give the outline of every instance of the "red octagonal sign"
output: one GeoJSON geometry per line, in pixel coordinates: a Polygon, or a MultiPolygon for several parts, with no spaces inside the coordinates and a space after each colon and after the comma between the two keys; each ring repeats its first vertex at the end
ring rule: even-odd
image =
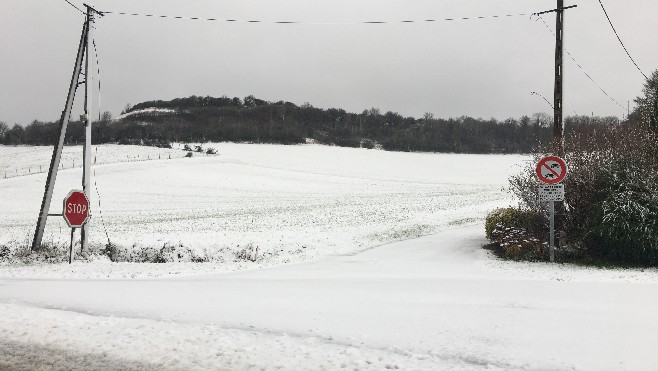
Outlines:
{"type": "Polygon", "coordinates": [[[78,228],[83,226],[88,221],[89,215],[89,201],[83,191],[73,190],[64,198],[64,205],[63,216],[68,225],[72,228],[78,228]]]}

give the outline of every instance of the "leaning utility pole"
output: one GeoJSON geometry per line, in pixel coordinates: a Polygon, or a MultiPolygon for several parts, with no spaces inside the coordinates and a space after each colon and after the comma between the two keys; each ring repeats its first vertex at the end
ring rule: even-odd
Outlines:
{"type": "MultiPolygon", "coordinates": [[[[89,35],[94,19],[94,14],[103,15],[91,7],[85,4],[87,11],[87,16],[84,23],[80,40],[74,68],[68,92],[65,106],[60,119],[60,133],[58,141],[54,148],[50,166],[46,182],[44,194],[31,249],[35,250],[39,248],[41,244],[49,211],[61,158],[62,150],[64,145],[65,137],[75,95],[79,82],[82,67],[82,63],[86,52],[86,66],[85,70],[86,96],[90,96],[88,80],[90,75],[89,70],[89,35]]],[[[91,130],[89,110],[89,101],[86,97],[85,102],[86,143],[85,144],[83,186],[85,190],[85,194],[89,195],[90,189],[89,184],[89,172],[91,151],[90,147],[91,141],[91,130]]],[[[50,214],[50,216],[61,216],[61,214],[50,214]]]]}

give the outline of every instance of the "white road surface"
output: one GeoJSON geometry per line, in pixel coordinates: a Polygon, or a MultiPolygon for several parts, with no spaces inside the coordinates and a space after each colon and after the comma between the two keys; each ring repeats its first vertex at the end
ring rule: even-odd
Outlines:
{"type": "Polygon", "coordinates": [[[497,262],[481,249],[481,224],[449,230],[430,236],[312,262],[253,271],[169,279],[131,280],[46,280],[8,279],[0,281],[0,368],[35,367],[71,369],[333,369],[534,370],[650,370],[658,368],[658,286],[655,273],[644,275],[639,271],[628,271],[624,277],[611,277],[610,272],[564,266],[497,262]]]}

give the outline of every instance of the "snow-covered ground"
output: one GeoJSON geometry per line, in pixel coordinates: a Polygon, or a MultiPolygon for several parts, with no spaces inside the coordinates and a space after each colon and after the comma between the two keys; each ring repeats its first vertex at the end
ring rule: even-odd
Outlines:
{"type": "MultiPolygon", "coordinates": [[[[291,146],[235,144],[205,144],[219,150],[219,155],[116,164],[117,160],[148,156],[144,152],[158,149],[133,146],[98,146],[92,195],[91,244],[102,248],[110,240],[127,259],[141,260],[140,254],[151,249],[176,249],[168,258],[178,263],[165,266],[146,265],[135,269],[135,264],[113,264],[102,260],[90,265],[25,267],[12,265],[0,273],[6,276],[77,277],[139,277],[199,271],[232,270],[246,266],[235,262],[235,253],[247,247],[258,248],[258,261],[246,265],[254,267],[309,259],[338,252],[349,252],[390,242],[433,233],[447,226],[481,221],[486,213],[497,206],[511,203],[510,196],[503,191],[507,177],[526,157],[403,153],[313,145],[291,146]],[[215,264],[188,263],[195,258],[210,260],[215,264]]],[[[0,212],[0,245],[8,245],[15,250],[29,245],[35,226],[45,181],[45,173],[0,180],[0,192],[5,195],[0,212]]],[[[71,189],[80,188],[81,168],[60,170],[51,208],[52,213],[61,212],[61,200],[71,189]]],[[[69,230],[61,218],[50,217],[44,236],[44,243],[68,248],[69,230]]],[[[42,146],[40,156],[30,155],[45,162],[52,149],[42,146]]],[[[26,147],[4,147],[3,151],[28,151],[26,147]]],[[[12,162],[15,156],[3,156],[2,162],[12,162]]]]}
{"type": "MultiPolygon", "coordinates": [[[[4,179],[40,173],[47,173],[54,147],[34,146],[6,146],[0,145],[0,179],[4,179]]],[[[183,158],[187,153],[179,149],[183,146],[177,145],[175,149],[167,149],[143,146],[104,145],[92,147],[92,157],[97,164],[117,163],[183,158]]],[[[64,146],[60,163],[60,169],[82,168],[82,146],[64,146]]]]}
{"type": "MultiPolygon", "coordinates": [[[[485,211],[514,202],[501,188],[525,157],[398,153],[308,145],[291,147],[262,145],[218,144],[219,156],[99,165],[96,169],[104,223],[111,239],[127,249],[168,243],[216,257],[209,263],[112,263],[103,259],[72,264],[1,265],[0,287],[0,369],[147,370],[317,370],[322,369],[493,370],[658,370],[658,270],[603,270],[573,266],[499,261],[480,248],[484,242],[482,220],[485,211]],[[261,248],[256,262],[235,259],[236,248],[250,244],[261,248]]],[[[0,180],[0,245],[28,238],[34,227],[45,176],[32,175],[0,180]]],[[[60,199],[80,181],[79,168],[61,171],[55,198],[60,199]]],[[[65,243],[69,233],[52,218],[45,237],[54,243],[65,243]]],[[[92,243],[104,244],[105,235],[98,211],[94,210],[92,243]]]]}
{"type": "Polygon", "coordinates": [[[314,262],[282,266],[263,270],[173,278],[138,280],[85,280],[4,279],[0,284],[0,369],[25,365],[24,369],[50,369],[245,370],[249,369],[330,370],[338,369],[361,370],[399,369],[418,370],[654,370],[658,364],[658,285],[655,272],[643,282],[613,281],[599,271],[543,264],[525,265],[494,261],[482,248],[481,225],[446,230],[420,239],[399,242],[361,252],[327,257],[314,262]]]}

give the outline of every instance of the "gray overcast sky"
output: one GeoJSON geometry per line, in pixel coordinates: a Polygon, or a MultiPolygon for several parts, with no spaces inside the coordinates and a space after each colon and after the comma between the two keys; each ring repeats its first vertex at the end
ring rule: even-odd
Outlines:
{"type": "MultiPolygon", "coordinates": [[[[554,38],[542,23],[527,16],[497,19],[401,24],[286,25],[192,21],[109,15],[98,20],[94,34],[98,48],[102,83],[101,110],[117,115],[129,103],[196,95],[240,97],[251,95],[270,101],[285,100],[300,104],[307,101],[320,108],[337,107],[357,112],[374,107],[416,117],[431,111],[436,117],[470,116],[501,119],[552,110],[542,99],[529,93],[534,90],[552,101],[554,38]]],[[[26,124],[33,120],[58,120],[63,108],[84,17],[63,0],[1,0],[0,5],[0,121],[26,124]]],[[[321,22],[422,19],[524,13],[555,8],[556,0],[225,0],[221,1],[201,0],[97,0],[93,3],[99,10],[271,21],[282,20],[321,22]]],[[[566,1],[566,5],[578,4],[578,8],[566,11],[566,47],[586,70],[614,98],[624,106],[640,93],[644,79],[622,50],[596,0],[566,1]]],[[[632,56],[647,75],[658,67],[658,0],[604,0],[607,10],[632,56]]],[[[565,67],[565,114],[622,115],[626,112],[609,99],[566,56],[565,67]]],[[[79,89],[74,115],[80,113],[83,89],[79,89]]],[[[551,14],[543,17],[554,29],[555,17],[551,14]]],[[[82,0],[70,1],[82,8],[82,0]]]]}

